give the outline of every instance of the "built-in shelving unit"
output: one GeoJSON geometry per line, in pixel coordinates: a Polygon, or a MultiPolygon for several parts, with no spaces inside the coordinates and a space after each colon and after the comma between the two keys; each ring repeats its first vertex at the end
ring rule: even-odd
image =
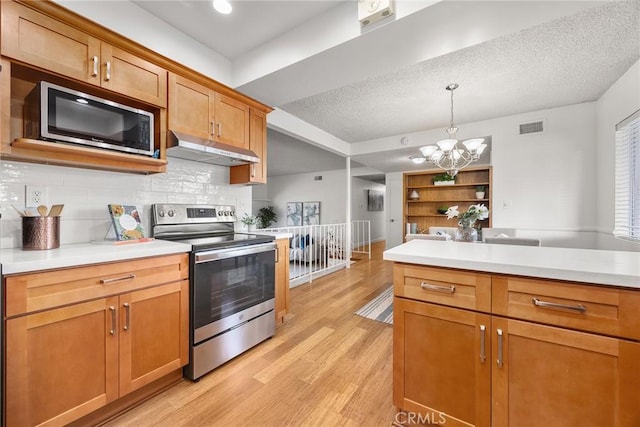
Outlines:
{"type": "MultiPolygon", "coordinates": [[[[459,171],[455,178],[455,183],[450,185],[434,185],[434,177],[443,173],[443,170],[436,170],[404,173],[404,192],[403,215],[404,222],[403,233],[406,229],[406,223],[416,223],[419,232],[427,232],[429,227],[435,226],[446,227],[456,227],[458,222],[454,219],[449,220],[446,215],[438,213],[438,208],[458,205],[458,210],[462,212],[467,210],[469,206],[481,203],[488,207],[492,212],[492,169],[490,166],[469,168],[459,171]],[[484,186],[485,193],[483,198],[476,198],[476,186],[484,186]],[[411,200],[410,195],[415,190],[419,195],[419,199],[411,200]]],[[[491,227],[492,214],[489,218],[480,222],[481,227],[491,227]]]]}

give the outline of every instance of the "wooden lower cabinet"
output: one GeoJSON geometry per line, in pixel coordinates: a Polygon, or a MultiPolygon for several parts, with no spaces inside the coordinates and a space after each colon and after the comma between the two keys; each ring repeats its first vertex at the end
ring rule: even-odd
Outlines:
{"type": "Polygon", "coordinates": [[[490,350],[489,341],[490,315],[400,298],[394,298],[394,373],[393,396],[394,405],[407,412],[418,413],[426,420],[451,426],[490,426],[491,406],[491,369],[488,354],[490,350]]]}
{"type": "Polygon", "coordinates": [[[100,409],[139,389],[181,369],[188,361],[189,302],[188,283],[188,255],[181,254],[47,272],[41,272],[7,277],[4,283],[7,307],[4,312],[15,313],[5,319],[5,423],[6,427],[42,425],[63,426],[100,409]],[[99,295],[110,290],[114,295],[99,295]],[[155,276],[152,271],[162,273],[155,276]]]}
{"type": "Polygon", "coordinates": [[[188,330],[188,280],[139,291],[120,297],[119,323],[120,327],[120,365],[119,388],[120,395],[124,395],[182,367],[188,363],[188,336],[184,331],[188,330]]]}
{"type": "Polygon", "coordinates": [[[289,239],[285,238],[276,240],[278,254],[275,269],[275,305],[276,325],[280,325],[284,323],[285,316],[289,312],[290,300],[289,278],[290,274],[289,255],[289,239]]]}
{"type": "Polygon", "coordinates": [[[105,405],[118,397],[118,338],[113,327],[112,316],[119,299],[114,297],[69,306],[11,319],[6,322],[6,347],[7,351],[5,376],[6,380],[6,426],[30,426],[45,423],[52,425],[64,425],[105,405]]]}
{"type": "MultiPolygon", "coordinates": [[[[393,402],[398,409],[415,415],[403,419],[424,420],[449,426],[475,426],[510,427],[545,426],[579,427],[589,425],[632,427],[640,426],[640,341],[600,333],[595,316],[604,312],[603,320],[615,316],[623,326],[630,322],[631,310],[610,294],[618,290],[582,284],[570,299],[559,286],[579,286],[567,283],[537,284],[517,289],[528,294],[526,299],[514,297],[505,301],[506,287],[500,286],[496,280],[504,282],[505,276],[494,276],[492,290],[494,299],[493,310],[506,310],[504,301],[525,312],[530,319],[516,319],[504,316],[410,299],[402,296],[406,266],[396,265],[394,309],[394,363],[393,402]],[[530,297],[549,299],[554,296],[563,307],[537,307],[530,297]],[[616,314],[609,309],[602,311],[598,306],[606,303],[612,308],[616,302],[621,307],[616,314]],[[565,308],[583,304],[586,308],[583,314],[565,308]],[[545,324],[535,319],[553,320],[557,325],[545,324]],[[576,325],[584,330],[570,329],[563,324],[576,325]]],[[[628,332],[627,328],[614,326],[608,329],[628,332]]],[[[508,278],[512,282],[523,282],[523,278],[508,278]]],[[[637,297],[623,293],[628,298],[637,297]]]]}
{"type": "Polygon", "coordinates": [[[604,336],[515,320],[492,317],[493,332],[492,341],[493,352],[492,385],[492,425],[496,427],[516,426],[520,427],[533,426],[640,426],[640,343],[604,336]],[[501,353],[498,331],[502,331],[502,349],[501,353]]]}

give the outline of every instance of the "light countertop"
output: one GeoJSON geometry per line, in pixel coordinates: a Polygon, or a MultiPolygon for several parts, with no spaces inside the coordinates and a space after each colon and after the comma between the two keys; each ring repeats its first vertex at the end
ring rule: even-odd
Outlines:
{"type": "Polygon", "coordinates": [[[611,251],[569,248],[543,247],[473,243],[467,243],[448,241],[414,240],[384,251],[384,259],[397,262],[507,274],[626,287],[640,289],[640,252],[611,251]]]}
{"type": "Polygon", "coordinates": [[[279,239],[289,238],[293,237],[293,233],[289,232],[262,232],[261,230],[257,230],[252,234],[266,235],[270,236],[274,236],[276,240],[279,239]]]}
{"type": "Polygon", "coordinates": [[[161,240],[155,240],[149,242],[118,245],[87,243],[63,245],[56,249],[44,250],[34,250],[24,251],[20,248],[0,249],[0,260],[3,275],[21,273],[108,262],[128,260],[138,258],[190,252],[192,245],[161,240]]]}

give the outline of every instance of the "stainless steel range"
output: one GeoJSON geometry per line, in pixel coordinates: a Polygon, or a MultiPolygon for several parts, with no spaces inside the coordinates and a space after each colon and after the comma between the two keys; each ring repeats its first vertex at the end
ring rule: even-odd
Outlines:
{"type": "Polygon", "coordinates": [[[235,211],[233,206],[219,205],[154,204],[152,208],[152,233],[155,238],[176,241],[191,244],[190,266],[190,363],[185,368],[184,375],[193,380],[198,378],[273,335],[275,331],[275,317],[274,313],[276,245],[272,236],[234,233],[235,211]]]}

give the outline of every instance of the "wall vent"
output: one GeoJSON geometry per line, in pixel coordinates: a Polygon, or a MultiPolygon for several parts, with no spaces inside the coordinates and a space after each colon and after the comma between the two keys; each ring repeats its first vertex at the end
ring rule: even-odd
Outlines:
{"type": "Polygon", "coordinates": [[[314,176],[314,180],[316,181],[320,181],[324,178],[321,176],[314,176]]]}
{"type": "Polygon", "coordinates": [[[528,123],[524,123],[519,125],[519,134],[522,135],[534,133],[540,133],[544,131],[544,121],[540,120],[541,121],[537,121],[528,123]]]}

